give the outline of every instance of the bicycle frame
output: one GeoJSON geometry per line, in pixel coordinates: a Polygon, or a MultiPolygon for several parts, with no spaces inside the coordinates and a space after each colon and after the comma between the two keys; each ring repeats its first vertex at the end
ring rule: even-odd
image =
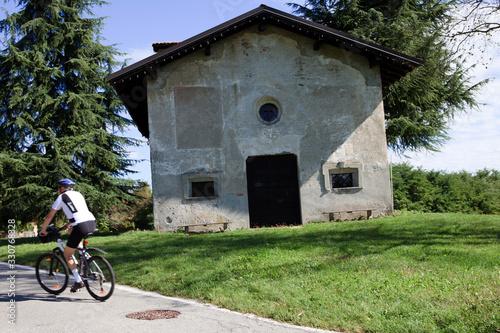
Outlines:
{"type": "Polygon", "coordinates": [[[57,247],[53,249],[53,252],[61,256],[63,256],[64,251],[66,243],[66,242],[61,239],[57,239],[57,247]]]}
{"type": "MultiPolygon", "coordinates": [[[[80,262],[76,259],[75,255],[71,255],[77,267],[80,274],[82,274],[82,258],[85,263],[86,267],[89,267],[88,263],[88,259],[91,257],[88,251],[94,251],[98,252],[102,254],[106,254],[108,253],[98,248],[87,248],[86,246],[87,242],[84,238],[81,248],[80,245],[77,249],[80,255],[80,262]]],[[[53,252],[59,255],[64,258],[64,252],[67,242],[61,239],[57,239],[57,247],[53,249],[53,252]]]]}

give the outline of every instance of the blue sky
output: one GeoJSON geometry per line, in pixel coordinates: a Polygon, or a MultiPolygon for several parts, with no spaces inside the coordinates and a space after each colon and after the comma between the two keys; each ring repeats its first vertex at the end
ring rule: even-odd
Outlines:
{"type": "MultiPolygon", "coordinates": [[[[121,52],[126,54],[123,59],[128,58],[129,64],[133,63],[153,54],[152,43],[167,41],[182,41],[255,8],[264,2],[251,0],[185,0],[181,1],[159,0],[121,0],[109,1],[110,5],[94,8],[95,16],[107,17],[101,34],[104,39],[103,44],[113,44],[121,52]]],[[[473,73],[472,83],[487,78],[493,79],[478,95],[479,102],[483,103],[479,111],[468,112],[458,117],[450,125],[449,135],[451,139],[444,145],[439,153],[427,153],[407,154],[407,158],[390,153],[390,159],[394,162],[408,161],[412,166],[420,166],[427,170],[445,170],[450,172],[464,170],[472,172],[485,168],[500,170],[500,86],[500,81],[494,78],[500,76],[500,64],[497,60],[500,55],[498,47],[489,49],[484,59],[493,58],[485,68],[479,56],[469,56],[469,62],[478,64],[473,73]]],[[[148,145],[144,144],[140,147],[131,149],[130,158],[146,160],[134,166],[137,172],[129,178],[145,180],[151,184],[151,176],[148,145]]],[[[303,3],[302,0],[293,1],[267,0],[264,4],[291,13],[291,8],[285,4],[291,2],[303,3]]],[[[142,137],[134,127],[125,135],[140,138],[142,137]]],[[[4,5],[10,12],[16,11],[11,1],[4,5]]],[[[5,17],[2,11],[0,19],[5,17]]]]}

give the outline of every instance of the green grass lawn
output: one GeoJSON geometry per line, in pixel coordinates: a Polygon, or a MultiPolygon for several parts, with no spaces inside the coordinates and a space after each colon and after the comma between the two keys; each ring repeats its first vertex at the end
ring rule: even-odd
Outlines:
{"type": "MultiPolygon", "coordinates": [[[[312,223],[300,228],[242,230],[216,234],[191,235],[150,232],[130,232],[119,236],[93,237],[89,244],[108,251],[107,258],[115,270],[117,282],[168,295],[202,300],[229,309],[299,325],[350,332],[500,332],[500,216],[448,214],[406,214],[405,216],[339,223],[312,223]]],[[[34,265],[38,255],[55,247],[51,244],[16,244],[16,260],[19,264],[34,265]]],[[[3,245],[0,260],[6,261],[6,252],[3,245]]]]}

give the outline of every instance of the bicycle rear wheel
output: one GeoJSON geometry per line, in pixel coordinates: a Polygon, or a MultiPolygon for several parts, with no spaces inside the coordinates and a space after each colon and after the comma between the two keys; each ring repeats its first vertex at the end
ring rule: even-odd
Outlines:
{"type": "Polygon", "coordinates": [[[83,280],[87,290],[92,297],[100,301],[105,301],[112,295],[115,285],[115,276],[111,266],[107,260],[99,256],[92,256],[87,262],[83,262],[84,266],[83,273],[83,280]],[[88,266],[85,264],[88,263],[88,266]]]}
{"type": "Polygon", "coordinates": [[[37,280],[42,288],[46,291],[52,294],[58,294],[64,291],[67,286],[69,277],[69,271],[67,266],[63,259],[58,255],[54,253],[45,253],[40,256],[35,266],[37,280]]]}

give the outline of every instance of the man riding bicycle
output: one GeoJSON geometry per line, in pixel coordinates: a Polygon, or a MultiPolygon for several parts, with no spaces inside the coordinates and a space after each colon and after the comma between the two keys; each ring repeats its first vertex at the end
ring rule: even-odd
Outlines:
{"type": "Polygon", "coordinates": [[[59,181],[57,190],[59,195],[52,206],[52,208],[46,218],[39,234],[42,236],[47,236],[47,227],[50,223],[58,210],[62,208],[69,222],[66,226],[69,234],[67,245],[64,251],[64,256],[69,267],[75,278],[75,283],[69,291],[75,292],[84,286],[83,282],[78,272],[75,261],[73,259],[73,255],[76,249],[86,234],[94,232],[96,227],[94,215],[89,211],[85,200],[82,194],[73,190],[75,183],[71,179],[65,178],[59,181]]]}

